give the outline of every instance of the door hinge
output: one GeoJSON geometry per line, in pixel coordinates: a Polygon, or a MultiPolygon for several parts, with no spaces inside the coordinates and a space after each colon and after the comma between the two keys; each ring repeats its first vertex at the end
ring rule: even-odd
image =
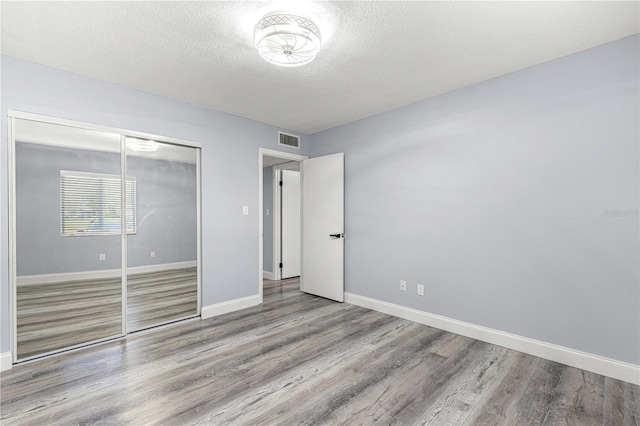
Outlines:
{"type": "Polygon", "coordinates": [[[283,263],[279,263],[279,268],[283,268],[283,263]]]}

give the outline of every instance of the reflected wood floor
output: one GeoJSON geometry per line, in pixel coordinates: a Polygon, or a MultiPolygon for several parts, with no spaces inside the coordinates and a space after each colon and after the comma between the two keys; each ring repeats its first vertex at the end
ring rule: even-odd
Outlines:
{"type": "Polygon", "coordinates": [[[150,273],[128,274],[127,279],[127,325],[129,332],[142,329],[198,314],[197,309],[197,267],[190,267],[150,273]]]}
{"type": "Polygon", "coordinates": [[[110,337],[122,335],[122,286],[121,277],[86,280],[77,280],[54,283],[17,285],[17,359],[24,359],[72,346],[110,337]]]}
{"type": "MultiPolygon", "coordinates": [[[[93,341],[121,335],[122,331],[122,289],[121,278],[78,280],[55,283],[21,285],[17,287],[17,335],[18,359],[25,359],[53,351],[93,341]]],[[[189,267],[150,273],[129,274],[127,281],[127,312],[128,330],[133,331],[191,316],[197,315],[197,267],[189,267]]]]}
{"type": "Polygon", "coordinates": [[[1,375],[1,419],[3,425],[100,424],[153,424],[176,425],[206,424],[271,425],[308,424],[387,424],[536,425],[540,424],[619,425],[639,425],[640,387],[351,305],[337,303],[298,292],[298,280],[265,284],[265,304],[207,320],[195,320],[137,335],[122,340],[14,367],[1,375]]]}

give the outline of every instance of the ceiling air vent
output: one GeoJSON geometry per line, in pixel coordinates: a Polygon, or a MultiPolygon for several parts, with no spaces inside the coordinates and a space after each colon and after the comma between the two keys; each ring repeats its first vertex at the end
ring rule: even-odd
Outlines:
{"type": "Polygon", "coordinates": [[[278,144],[290,147],[299,149],[300,147],[300,140],[299,136],[297,136],[281,132],[278,132],[279,140],[278,144]]]}

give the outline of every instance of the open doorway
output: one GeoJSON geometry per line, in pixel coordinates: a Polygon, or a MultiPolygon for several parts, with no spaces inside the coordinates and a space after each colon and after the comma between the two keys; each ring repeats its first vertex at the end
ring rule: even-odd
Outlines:
{"type": "MultiPolygon", "coordinates": [[[[266,261],[268,257],[267,249],[271,248],[271,262],[272,280],[282,280],[300,276],[301,256],[301,209],[301,194],[300,165],[296,160],[279,165],[273,166],[272,175],[273,183],[272,188],[272,220],[265,220],[265,231],[268,227],[270,221],[272,226],[272,241],[268,241],[266,231],[264,240],[265,256],[266,261]]],[[[270,208],[265,202],[265,213],[270,208]]],[[[270,266],[265,262],[265,270],[270,266]]],[[[265,184],[265,194],[268,189],[265,184]]]]}
{"type": "Polygon", "coordinates": [[[261,213],[259,227],[259,294],[262,299],[264,278],[271,280],[279,280],[300,275],[300,162],[308,157],[295,154],[260,148],[259,153],[259,201],[261,213]],[[287,185],[290,189],[282,190],[287,185]],[[279,186],[282,180],[283,186],[279,186]]]}

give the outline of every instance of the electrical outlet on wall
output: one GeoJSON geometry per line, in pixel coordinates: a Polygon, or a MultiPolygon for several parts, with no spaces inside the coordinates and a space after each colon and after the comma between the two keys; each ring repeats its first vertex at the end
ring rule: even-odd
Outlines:
{"type": "Polygon", "coordinates": [[[153,258],[155,257],[155,251],[151,251],[150,253],[150,257],[153,258]]]}
{"type": "Polygon", "coordinates": [[[100,253],[99,256],[99,260],[101,261],[105,261],[106,259],[106,254],[102,253],[100,253]]]}
{"type": "Polygon", "coordinates": [[[421,296],[424,296],[424,285],[420,284],[418,284],[417,287],[417,294],[421,296]]]}
{"type": "Polygon", "coordinates": [[[402,280],[400,282],[400,289],[401,291],[405,291],[407,290],[407,286],[406,281],[402,280]]]}

